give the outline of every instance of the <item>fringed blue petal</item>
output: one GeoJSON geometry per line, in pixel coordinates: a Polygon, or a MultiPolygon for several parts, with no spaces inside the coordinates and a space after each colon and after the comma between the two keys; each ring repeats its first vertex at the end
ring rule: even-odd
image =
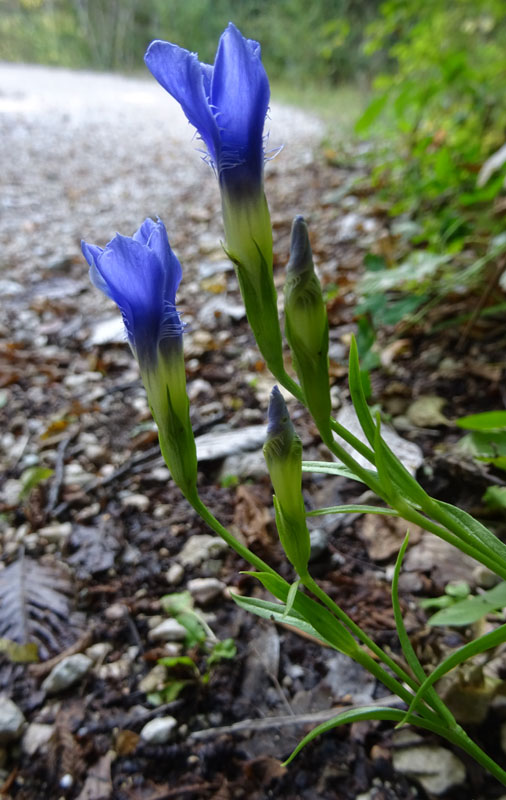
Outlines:
{"type": "Polygon", "coordinates": [[[269,103],[270,91],[268,79],[260,58],[260,47],[257,42],[245,39],[234,25],[230,23],[220,39],[214,67],[211,89],[211,102],[216,111],[217,120],[220,130],[221,151],[219,163],[219,171],[232,169],[236,166],[247,166],[249,174],[261,177],[263,168],[263,132],[265,119],[269,103]]]}
{"type": "Polygon", "coordinates": [[[263,132],[270,96],[269,82],[261,61],[260,46],[257,41],[245,39],[233,24],[229,24],[221,37],[213,67],[199,62],[196,55],[173,44],[157,40],[151,43],[145,55],[146,64],[159,83],[178,101],[191,124],[195,126],[207,148],[209,159],[230,190],[246,194],[262,185],[264,159],[263,132]]]}
{"type": "Polygon", "coordinates": [[[90,264],[90,276],[93,283],[117,304],[121,311],[130,343],[140,361],[151,367],[156,361],[159,344],[164,339],[182,336],[182,325],[175,304],[175,294],[181,278],[181,266],[171,249],[163,222],[147,219],[131,238],[117,234],[104,249],[82,242],[83,253],[90,264]]]}
{"type": "Polygon", "coordinates": [[[215,163],[219,150],[219,131],[215,118],[208,101],[210,78],[209,68],[200,64],[197,55],[173,44],[155,39],[150,45],[145,55],[145,62],[148,68],[159,82],[180,104],[188,120],[196,129],[205,143],[211,157],[215,163]]]}

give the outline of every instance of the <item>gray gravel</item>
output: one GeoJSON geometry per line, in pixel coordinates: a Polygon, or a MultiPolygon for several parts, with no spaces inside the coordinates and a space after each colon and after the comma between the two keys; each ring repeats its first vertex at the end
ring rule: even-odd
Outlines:
{"type": "MultiPolygon", "coordinates": [[[[4,278],[25,283],[37,279],[32,270],[60,264],[62,260],[80,258],[80,238],[103,244],[118,230],[129,236],[148,215],[159,216],[165,221],[173,247],[191,261],[198,255],[206,236],[209,248],[221,235],[218,193],[212,170],[198,158],[199,142],[179,107],[149,74],[142,78],[6,63],[0,65],[0,154],[2,182],[0,201],[0,264],[4,278]]],[[[321,123],[307,114],[273,104],[266,130],[270,132],[268,148],[283,145],[288,149],[275,162],[275,171],[293,171],[310,159],[322,133],[321,123]]]]}

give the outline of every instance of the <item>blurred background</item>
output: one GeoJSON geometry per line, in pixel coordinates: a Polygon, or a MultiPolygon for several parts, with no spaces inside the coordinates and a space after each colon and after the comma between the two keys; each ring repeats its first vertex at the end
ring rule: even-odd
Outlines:
{"type": "MultiPolygon", "coordinates": [[[[277,0],[1,0],[0,29],[0,58],[7,62],[24,62],[126,74],[150,80],[142,59],[146,47],[153,38],[167,39],[198,53],[202,61],[213,62],[217,39],[230,19],[245,35],[261,42],[263,58],[272,86],[272,98],[314,112],[327,123],[320,152],[331,166],[354,165],[356,171],[328,202],[339,205],[345,194],[370,200],[377,215],[395,219],[395,236],[402,239],[403,248],[386,246],[376,240],[367,268],[364,313],[375,329],[385,323],[394,324],[425,309],[427,302],[439,302],[458,286],[476,293],[506,288],[502,257],[506,252],[505,214],[506,146],[506,6],[503,0],[385,0],[277,0]],[[394,314],[385,291],[408,292],[394,314]],[[413,249],[418,260],[404,269],[404,258],[413,249]]],[[[500,293],[494,305],[502,308],[503,298],[500,293]]]]}

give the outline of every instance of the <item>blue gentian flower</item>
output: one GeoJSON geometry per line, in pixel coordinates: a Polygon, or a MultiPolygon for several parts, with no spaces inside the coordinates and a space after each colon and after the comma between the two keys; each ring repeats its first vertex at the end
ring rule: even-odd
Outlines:
{"type": "Polygon", "coordinates": [[[261,61],[259,44],[243,37],[234,24],[230,23],[221,36],[213,66],[201,63],[197,55],[174,44],[157,40],[151,43],[144,58],[147,66],[160,83],[180,104],[190,123],[195,127],[207,150],[207,156],[218,174],[225,232],[225,250],[235,266],[248,319],[260,350],[272,372],[281,380],[285,379],[276,292],[273,280],[272,229],[263,184],[264,150],[263,132],[270,94],[268,79],[261,61]]]}
{"type": "Polygon", "coordinates": [[[182,342],[183,326],[175,305],[175,298],[182,274],[180,263],[171,249],[163,222],[148,218],[131,238],[117,234],[104,248],[82,241],[82,251],[90,267],[90,277],[93,284],[117,304],[122,314],[129,342],[139,364],[142,379],[146,389],[151,410],[158,427],[162,453],[174,479],[187,496],[194,491],[196,484],[196,459],[194,438],[190,422],[182,342]]]}
{"type": "Polygon", "coordinates": [[[155,365],[158,359],[158,349],[164,342],[181,338],[183,329],[175,304],[175,297],[182,275],[181,265],[170,247],[165,227],[159,219],[156,223],[148,217],[131,238],[118,234],[103,248],[82,241],[83,253],[90,266],[90,278],[93,284],[115,302],[121,310],[129,342],[140,364],[148,369],[155,365]]]}
{"type": "Polygon", "coordinates": [[[145,63],[156,79],[180,104],[188,120],[197,130],[206,147],[210,161],[215,167],[221,182],[225,183],[230,191],[249,193],[254,185],[261,187],[264,160],[263,143],[263,130],[270,97],[269,82],[260,57],[260,46],[257,42],[244,38],[234,24],[230,23],[219,40],[214,66],[201,63],[196,54],[171,43],[158,40],[151,42],[145,56],[145,63]]]}

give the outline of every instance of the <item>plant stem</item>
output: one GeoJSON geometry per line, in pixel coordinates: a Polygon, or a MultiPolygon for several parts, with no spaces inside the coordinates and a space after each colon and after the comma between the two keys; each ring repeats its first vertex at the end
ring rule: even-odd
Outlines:
{"type": "MultiPolygon", "coordinates": [[[[404,502],[396,509],[402,518],[419,526],[428,531],[433,533],[442,539],[469,555],[482,564],[501,577],[506,581],[506,566],[499,563],[495,554],[489,551],[485,554],[482,549],[476,549],[477,541],[472,537],[472,545],[462,541],[458,534],[449,531],[424,516],[404,502]]],[[[451,522],[449,519],[448,527],[451,522]]]]}
{"type": "MultiPolygon", "coordinates": [[[[404,670],[379,647],[324,591],[316,582],[308,572],[305,576],[300,576],[301,581],[306,588],[310,591],[342,622],[346,625],[353,634],[403,681],[416,691],[418,686],[411,676],[404,670]]],[[[394,692],[398,695],[397,688],[394,692]]],[[[401,694],[402,699],[406,698],[401,694]]]]}
{"type": "Polygon", "coordinates": [[[257,556],[244,545],[218,521],[203,502],[196,491],[185,495],[187,499],[195,510],[209,526],[216,533],[241,557],[262,572],[267,572],[278,577],[278,573],[259,557],[257,556]]]}

